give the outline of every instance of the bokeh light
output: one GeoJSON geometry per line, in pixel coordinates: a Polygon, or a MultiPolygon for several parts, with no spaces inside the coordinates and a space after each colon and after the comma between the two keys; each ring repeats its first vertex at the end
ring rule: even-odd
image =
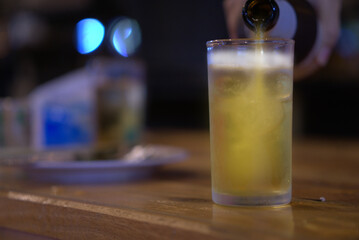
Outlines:
{"type": "Polygon", "coordinates": [[[127,57],[135,53],[141,43],[141,31],[137,21],[129,18],[121,18],[114,23],[111,29],[111,33],[110,38],[112,45],[114,49],[118,53],[124,57],[127,57]]]}
{"type": "Polygon", "coordinates": [[[77,49],[79,53],[83,54],[87,54],[92,52],[98,48],[101,44],[104,38],[105,33],[105,29],[103,25],[99,20],[91,18],[87,18],[78,22],[76,26],[77,45],[77,49]]]}
{"type": "Polygon", "coordinates": [[[337,48],[340,55],[344,58],[349,58],[354,57],[359,55],[359,21],[353,21],[351,22],[343,25],[342,30],[341,28],[341,33],[337,48]]]}

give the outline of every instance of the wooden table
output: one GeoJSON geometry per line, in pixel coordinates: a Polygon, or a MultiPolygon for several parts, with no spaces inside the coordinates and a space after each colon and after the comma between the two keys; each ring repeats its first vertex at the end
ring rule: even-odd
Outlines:
{"type": "Polygon", "coordinates": [[[21,234],[34,234],[31,239],[46,239],[38,236],[63,239],[326,239],[359,239],[359,142],[351,141],[340,141],[302,140],[294,142],[293,179],[293,202],[289,205],[278,207],[224,207],[212,203],[211,199],[209,145],[209,135],[204,132],[166,132],[149,133],[146,142],[176,146],[188,149],[190,156],[187,161],[163,167],[161,171],[151,179],[127,183],[84,185],[54,185],[46,183],[39,183],[8,177],[0,181],[0,239],[21,234]],[[319,201],[322,196],[326,201],[319,201]]]}

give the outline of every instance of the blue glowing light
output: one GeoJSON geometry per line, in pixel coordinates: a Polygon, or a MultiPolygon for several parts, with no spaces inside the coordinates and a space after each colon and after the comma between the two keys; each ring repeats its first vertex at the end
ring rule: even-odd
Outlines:
{"type": "Polygon", "coordinates": [[[348,24],[343,25],[341,29],[340,39],[339,40],[337,45],[337,49],[340,55],[344,58],[349,58],[357,56],[359,53],[359,21],[353,21],[348,24]]]}
{"type": "Polygon", "coordinates": [[[79,53],[83,54],[87,54],[94,51],[95,50],[100,46],[104,38],[105,33],[105,29],[102,23],[96,19],[91,18],[87,18],[82,20],[78,22],[76,26],[77,42],[77,49],[79,53]]]}
{"type": "Polygon", "coordinates": [[[135,20],[127,18],[123,18],[118,21],[113,27],[111,32],[111,36],[112,44],[115,50],[121,55],[125,57],[127,57],[135,53],[135,52],[141,43],[141,33],[140,28],[138,24],[135,20]]]}

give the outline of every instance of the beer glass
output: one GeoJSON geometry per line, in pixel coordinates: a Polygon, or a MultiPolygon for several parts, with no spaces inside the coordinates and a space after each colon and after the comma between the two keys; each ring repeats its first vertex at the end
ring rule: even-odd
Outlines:
{"type": "Polygon", "coordinates": [[[208,72],[210,119],[212,197],[215,203],[223,205],[272,205],[285,204],[291,202],[291,172],[292,150],[292,109],[294,41],[283,39],[270,39],[266,40],[244,39],[232,40],[216,40],[207,42],[208,72]]]}

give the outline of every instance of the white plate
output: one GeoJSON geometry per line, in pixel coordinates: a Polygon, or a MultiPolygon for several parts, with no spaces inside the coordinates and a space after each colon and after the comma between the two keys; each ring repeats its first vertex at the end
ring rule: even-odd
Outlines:
{"type": "Polygon", "coordinates": [[[119,182],[141,179],[151,176],[156,168],[163,165],[178,162],[187,158],[187,153],[182,149],[172,147],[151,145],[149,146],[137,146],[128,154],[122,159],[107,160],[77,161],[73,161],[75,152],[56,152],[34,153],[27,155],[26,163],[22,162],[21,164],[17,163],[17,166],[23,169],[25,174],[30,178],[37,181],[44,181],[48,182],[69,184],[76,183],[92,183],[119,182]]]}

